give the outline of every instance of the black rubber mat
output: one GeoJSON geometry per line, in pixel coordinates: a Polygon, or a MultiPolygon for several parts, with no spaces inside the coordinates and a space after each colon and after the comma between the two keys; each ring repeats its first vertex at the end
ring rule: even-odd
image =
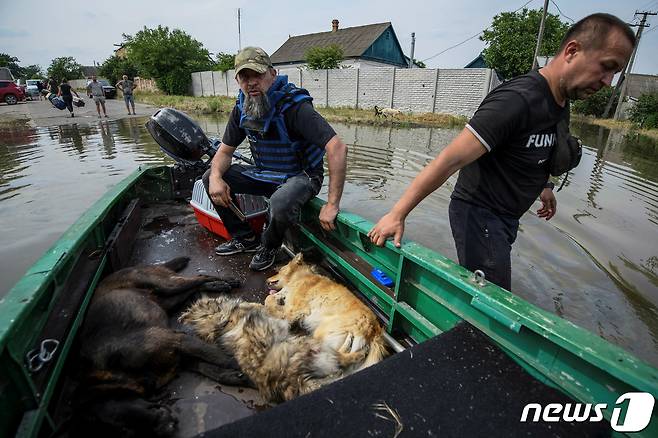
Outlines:
{"type": "Polygon", "coordinates": [[[445,437],[538,436],[564,437],[609,436],[609,423],[537,423],[519,422],[524,406],[529,403],[539,403],[543,406],[555,402],[574,402],[562,393],[543,384],[534,379],[497,347],[491,344],[483,334],[468,324],[463,323],[448,332],[387,359],[379,364],[312,393],[258,414],[207,432],[204,436],[223,437],[389,437],[401,436],[445,437]]]}

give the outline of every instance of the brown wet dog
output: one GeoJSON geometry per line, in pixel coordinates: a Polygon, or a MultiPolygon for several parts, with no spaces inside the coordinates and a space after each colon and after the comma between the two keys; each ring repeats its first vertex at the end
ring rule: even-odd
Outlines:
{"type": "Polygon", "coordinates": [[[177,274],[190,260],[183,257],[174,259],[161,265],[150,265],[123,269],[106,277],[97,288],[88,310],[80,337],[80,382],[72,425],[69,434],[73,436],[119,436],[169,436],[175,431],[177,422],[167,405],[149,400],[158,395],[157,391],[173,379],[182,359],[191,359],[191,365],[187,367],[223,383],[235,385],[248,385],[248,380],[239,370],[235,360],[218,347],[204,342],[192,334],[176,331],[170,327],[169,317],[172,312],[197,291],[226,292],[239,283],[207,275],[183,276],[177,274]]]}

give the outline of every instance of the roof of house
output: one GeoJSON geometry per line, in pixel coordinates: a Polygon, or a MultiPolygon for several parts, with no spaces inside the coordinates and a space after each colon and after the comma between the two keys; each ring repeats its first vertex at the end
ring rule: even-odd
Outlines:
{"type": "Polygon", "coordinates": [[[484,58],[481,52],[480,54],[465,66],[464,68],[487,68],[485,59],[484,58]]]}
{"type": "Polygon", "coordinates": [[[373,24],[339,29],[335,31],[330,31],[290,37],[284,44],[271,55],[271,60],[273,64],[277,64],[295,62],[303,62],[305,59],[305,54],[307,50],[313,47],[324,47],[332,44],[336,44],[342,47],[345,58],[349,58],[360,57],[377,39],[387,28],[391,26],[390,22],[373,24]]]}
{"type": "Polygon", "coordinates": [[[82,71],[84,76],[86,77],[90,77],[94,75],[98,75],[98,68],[95,66],[82,66],[82,71]]]}

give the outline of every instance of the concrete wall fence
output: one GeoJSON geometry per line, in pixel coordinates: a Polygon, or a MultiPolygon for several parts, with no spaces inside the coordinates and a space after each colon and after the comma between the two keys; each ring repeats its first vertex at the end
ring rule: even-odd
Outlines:
{"type": "MultiPolygon", "coordinates": [[[[316,106],[343,107],[370,109],[374,106],[396,108],[405,112],[422,113],[445,113],[470,117],[490,90],[499,84],[496,74],[490,69],[402,69],[384,67],[382,68],[317,70],[307,70],[292,68],[279,70],[279,74],[288,75],[289,81],[308,90],[316,106]]],[[[233,69],[226,72],[214,71],[198,72],[192,73],[192,95],[197,96],[237,96],[238,89],[233,69]]]]}

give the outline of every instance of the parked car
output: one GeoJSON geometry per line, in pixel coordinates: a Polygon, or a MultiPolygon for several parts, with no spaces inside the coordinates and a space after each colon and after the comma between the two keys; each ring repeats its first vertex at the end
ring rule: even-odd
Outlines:
{"type": "Polygon", "coordinates": [[[26,81],[26,97],[30,98],[30,99],[39,97],[39,89],[37,84],[42,81],[38,79],[31,79],[26,81]]]}
{"type": "MultiPolygon", "coordinates": [[[[110,98],[112,98],[116,97],[116,88],[110,84],[107,80],[103,79],[97,79],[98,82],[102,85],[105,97],[109,99],[110,98]]],[[[87,81],[88,86],[91,81],[87,81]]]]}
{"type": "Polygon", "coordinates": [[[20,87],[14,82],[10,80],[0,80],[0,101],[5,102],[9,105],[17,104],[16,103],[25,99],[25,94],[21,87],[20,87]]]}

